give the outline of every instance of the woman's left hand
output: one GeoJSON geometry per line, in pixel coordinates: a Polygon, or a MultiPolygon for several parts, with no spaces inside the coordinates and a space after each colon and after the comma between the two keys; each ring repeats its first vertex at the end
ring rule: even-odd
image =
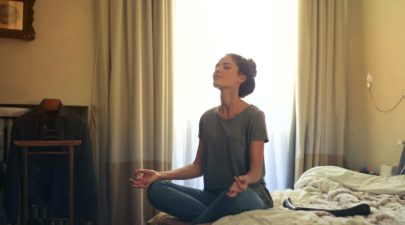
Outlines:
{"type": "Polygon", "coordinates": [[[234,179],[234,181],[229,190],[227,193],[227,195],[231,198],[236,197],[238,193],[245,191],[248,187],[249,182],[248,181],[248,177],[246,176],[235,176],[234,179]]]}

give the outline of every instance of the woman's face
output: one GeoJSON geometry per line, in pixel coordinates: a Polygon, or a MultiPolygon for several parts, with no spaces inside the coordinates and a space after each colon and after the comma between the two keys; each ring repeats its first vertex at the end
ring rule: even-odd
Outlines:
{"type": "Polygon", "coordinates": [[[227,88],[237,88],[239,91],[239,86],[244,82],[246,77],[244,75],[240,74],[239,75],[239,70],[237,65],[231,56],[226,56],[222,58],[221,58],[219,62],[216,64],[215,69],[213,76],[213,83],[214,87],[216,87],[220,89],[227,88]]]}

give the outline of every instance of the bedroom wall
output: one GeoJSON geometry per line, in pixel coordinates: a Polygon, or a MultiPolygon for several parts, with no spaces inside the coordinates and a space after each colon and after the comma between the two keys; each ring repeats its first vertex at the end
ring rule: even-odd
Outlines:
{"type": "Polygon", "coordinates": [[[44,98],[60,98],[65,105],[74,105],[89,106],[91,96],[91,85],[94,63],[94,0],[72,0],[68,1],[36,0],[34,7],[34,21],[33,25],[36,32],[36,39],[32,41],[26,41],[15,39],[0,38],[0,104],[38,104],[44,98]]]}
{"type": "MultiPolygon", "coordinates": [[[[374,77],[373,93],[379,106],[385,108],[391,107],[405,89],[405,30],[402,25],[405,20],[405,0],[349,0],[349,39],[347,92],[347,116],[345,144],[345,157],[349,168],[358,169],[365,165],[369,165],[377,170],[381,164],[397,164],[401,152],[396,140],[400,138],[405,138],[405,105],[404,101],[395,111],[386,114],[378,112],[374,107],[368,94],[365,81],[367,72],[370,71],[374,77]]],[[[14,39],[0,38],[0,104],[38,104],[42,98],[59,98],[67,105],[78,105],[89,106],[91,96],[91,85],[94,63],[94,0],[74,0],[66,1],[36,0],[34,7],[34,26],[37,36],[35,40],[30,42],[14,39]]]]}
{"type": "Polygon", "coordinates": [[[370,98],[366,84],[366,76],[369,70],[373,76],[373,85],[372,90],[374,98],[378,106],[384,109],[392,107],[399,99],[405,89],[405,30],[403,26],[405,19],[405,0],[349,0],[349,41],[348,64],[349,62],[347,85],[348,89],[347,98],[347,116],[345,144],[345,158],[350,169],[359,169],[366,165],[378,172],[381,164],[398,164],[401,152],[401,148],[396,141],[401,138],[405,138],[405,100],[393,111],[388,113],[382,113],[376,110],[370,98]]]}

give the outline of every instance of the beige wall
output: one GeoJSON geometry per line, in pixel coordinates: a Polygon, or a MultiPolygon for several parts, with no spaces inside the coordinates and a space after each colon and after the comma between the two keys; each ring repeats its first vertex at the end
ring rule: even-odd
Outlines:
{"type": "Polygon", "coordinates": [[[345,151],[345,155],[349,168],[358,169],[366,165],[370,166],[378,172],[381,164],[398,164],[402,148],[397,144],[397,140],[405,137],[405,100],[393,111],[388,113],[382,113],[376,110],[370,98],[366,84],[366,75],[369,70],[373,76],[373,84],[372,91],[377,105],[385,110],[391,107],[399,100],[405,88],[405,31],[404,27],[405,19],[405,0],[349,0],[349,48],[348,61],[349,65],[348,76],[347,114],[345,151]]]}
{"type": "MultiPolygon", "coordinates": [[[[405,138],[405,101],[393,112],[384,114],[377,111],[373,105],[367,91],[365,80],[368,70],[374,75],[373,91],[376,101],[380,107],[386,108],[390,107],[397,101],[405,87],[405,31],[404,27],[405,15],[405,0],[349,0],[349,14],[348,95],[345,154],[349,169],[357,169],[367,164],[378,170],[380,164],[397,164],[401,152],[396,140],[400,138],[405,138]]],[[[59,98],[67,105],[89,105],[91,96],[91,85],[94,63],[94,0],[72,0],[68,1],[46,0],[37,0],[35,4],[34,27],[37,34],[36,40],[29,42],[12,39],[0,38],[0,104],[38,104],[42,98],[59,98]]]]}
{"type": "Polygon", "coordinates": [[[36,40],[28,42],[16,39],[0,38],[0,104],[37,104],[44,98],[60,98],[65,105],[89,105],[91,94],[91,86],[94,64],[94,0],[71,0],[67,1],[57,0],[36,0],[34,7],[34,21],[33,25],[36,32],[36,40]]]}

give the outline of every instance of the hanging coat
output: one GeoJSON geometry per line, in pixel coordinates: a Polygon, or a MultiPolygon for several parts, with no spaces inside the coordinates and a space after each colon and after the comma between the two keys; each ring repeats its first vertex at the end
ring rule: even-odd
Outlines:
{"type": "MultiPolygon", "coordinates": [[[[87,125],[84,119],[63,105],[58,112],[50,112],[46,111],[40,107],[34,109],[17,118],[14,123],[12,133],[12,140],[47,140],[51,139],[53,134],[54,139],[63,140],[80,140],[83,142],[74,149],[74,214],[75,224],[82,225],[87,221],[91,221],[97,224],[98,212],[97,192],[91,142],[87,125]],[[54,133],[49,133],[48,130],[54,130],[54,133]]],[[[66,218],[68,214],[67,195],[67,155],[30,155],[28,161],[28,192],[29,209],[36,208],[46,212],[46,217],[50,219],[55,218],[66,218]]],[[[5,186],[5,198],[4,200],[8,223],[17,223],[20,207],[21,198],[22,172],[22,153],[21,148],[12,143],[10,147],[10,153],[7,162],[7,170],[5,186]]],[[[47,148],[29,148],[30,151],[43,150],[47,148]]]]}

